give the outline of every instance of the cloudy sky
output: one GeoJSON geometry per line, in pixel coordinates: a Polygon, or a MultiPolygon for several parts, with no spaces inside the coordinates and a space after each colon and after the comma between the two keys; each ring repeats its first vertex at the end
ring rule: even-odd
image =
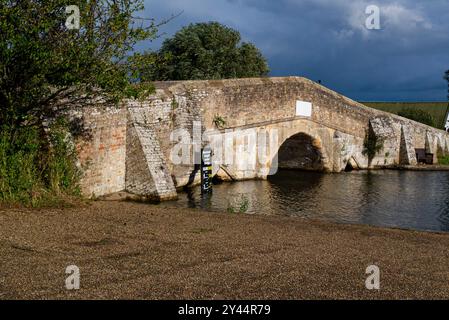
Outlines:
{"type": "MultiPolygon", "coordinates": [[[[145,0],[145,15],[159,20],[182,11],[181,15],[160,30],[168,36],[172,35],[183,26],[197,22],[218,21],[241,32],[243,40],[256,44],[268,60],[271,70],[271,76],[303,76],[313,80],[321,80],[324,85],[354,99],[362,101],[445,101],[447,85],[442,78],[445,70],[449,68],[449,0],[382,0],[376,1],[352,0],[151,0],[145,0]],[[380,30],[368,30],[365,23],[368,16],[365,12],[368,5],[377,5],[380,9],[380,30]]],[[[145,48],[157,49],[160,45],[160,40],[149,44],[145,44],[145,48]]]]}

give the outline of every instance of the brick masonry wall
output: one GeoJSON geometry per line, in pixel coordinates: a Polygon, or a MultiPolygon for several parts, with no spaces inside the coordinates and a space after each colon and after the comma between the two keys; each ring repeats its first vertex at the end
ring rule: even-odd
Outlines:
{"type": "Polygon", "coordinates": [[[127,191],[147,198],[153,200],[165,200],[176,199],[177,195],[173,180],[168,167],[168,162],[165,158],[161,150],[161,144],[154,130],[158,125],[154,122],[150,108],[141,106],[135,107],[128,105],[128,123],[126,169],[125,187],[127,191]]]}
{"type": "Polygon", "coordinates": [[[91,197],[104,195],[124,190],[125,186],[126,158],[126,133],[127,129],[126,112],[126,108],[122,107],[111,107],[102,109],[77,110],[71,112],[72,121],[76,121],[83,125],[86,135],[76,141],[79,163],[83,173],[81,181],[81,187],[83,194],[91,197]]]}
{"type": "MultiPolygon", "coordinates": [[[[283,78],[242,79],[234,80],[169,82],[156,83],[157,92],[144,102],[125,101],[123,107],[118,109],[110,108],[85,114],[85,124],[91,131],[92,139],[78,142],[81,165],[85,168],[82,184],[85,194],[101,195],[127,189],[143,195],[173,194],[173,187],[179,187],[198,182],[199,176],[194,163],[175,164],[171,161],[173,148],[180,143],[174,139],[173,132],[185,131],[190,141],[185,145],[193,159],[195,148],[191,143],[194,137],[194,123],[199,123],[202,130],[217,130],[213,119],[218,116],[226,121],[223,129],[264,128],[280,130],[281,143],[297,133],[303,132],[310,135],[323,153],[324,167],[329,171],[342,171],[348,161],[362,169],[370,165],[362,153],[364,139],[369,125],[374,123],[376,134],[385,140],[384,149],[372,161],[371,166],[398,164],[406,157],[410,158],[414,148],[425,148],[435,153],[439,150],[449,151],[448,133],[388,113],[369,108],[304,78],[290,77],[283,78]],[[313,107],[311,118],[296,117],[295,105],[297,100],[311,102],[313,107]],[[407,149],[401,151],[401,142],[407,149]]],[[[232,167],[224,168],[236,179],[263,178],[272,163],[268,162],[253,170],[239,171],[232,167]]],[[[214,172],[224,171],[214,167],[214,172]]],[[[197,145],[197,152],[202,145],[197,145]]]]}

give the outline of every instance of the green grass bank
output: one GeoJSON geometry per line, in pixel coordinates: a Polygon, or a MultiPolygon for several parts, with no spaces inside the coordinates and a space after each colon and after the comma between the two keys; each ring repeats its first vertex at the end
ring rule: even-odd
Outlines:
{"type": "Polygon", "coordinates": [[[433,117],[436,127],[440,129],[444,128],[444,124],[446,119],[446,115],[448,104],[447,102],[360,102],[369,107],[380,110],[396,114],[401,111],[405,109],[417,109],[425,111],[429,113],[433,117]]]}

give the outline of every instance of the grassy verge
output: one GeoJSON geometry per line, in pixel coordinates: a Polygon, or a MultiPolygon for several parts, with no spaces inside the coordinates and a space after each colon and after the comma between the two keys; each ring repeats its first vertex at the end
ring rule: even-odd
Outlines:
{"type": "Polygon", "coordinates": [[[54,206],[64,206],[70,204],[70,199],[79,198],[80,192],[78,185],[79,173],[75,165],[76,157],[73,146],[68,142],[67,133],[62,122],[57,122],[47,134],[42,128],[25,126],[17,128],[13,128],[5,126],[0,126],[0,206],[27,206],[31,207],[54,206]]]}
{"type": "Polygon", "coordinates": [[[429,113],[433,118],[435,122],[435,126],[440,129],[444,128],[444,124],[446,119],[446,114],[448,103],[446,102],[360,102],[369,107],[388,112],[394,113],[396,114],[401,111],[407,109],[416,109],[425,111],[429,113]]]}

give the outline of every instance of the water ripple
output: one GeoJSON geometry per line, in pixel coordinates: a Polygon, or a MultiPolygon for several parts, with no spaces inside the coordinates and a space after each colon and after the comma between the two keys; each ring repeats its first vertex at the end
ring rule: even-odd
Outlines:
{"type": "Polygon", "coordinates": [[[272,177],[267,181],[247,181],[215,185],[213,195],[207,199],[201,197],[199,188],[195,188],[188,193],[181,194],[179,201],[162,204],[165,206],[194,207],[220,212],[245,212],[251,214],[286,215],[339,222],[424,230],[449,231],[449,172],[414,172],[392,171],[356,172],[340,174],[325,174],[295,171],[280,171],[277,175],[272,177]]]}

